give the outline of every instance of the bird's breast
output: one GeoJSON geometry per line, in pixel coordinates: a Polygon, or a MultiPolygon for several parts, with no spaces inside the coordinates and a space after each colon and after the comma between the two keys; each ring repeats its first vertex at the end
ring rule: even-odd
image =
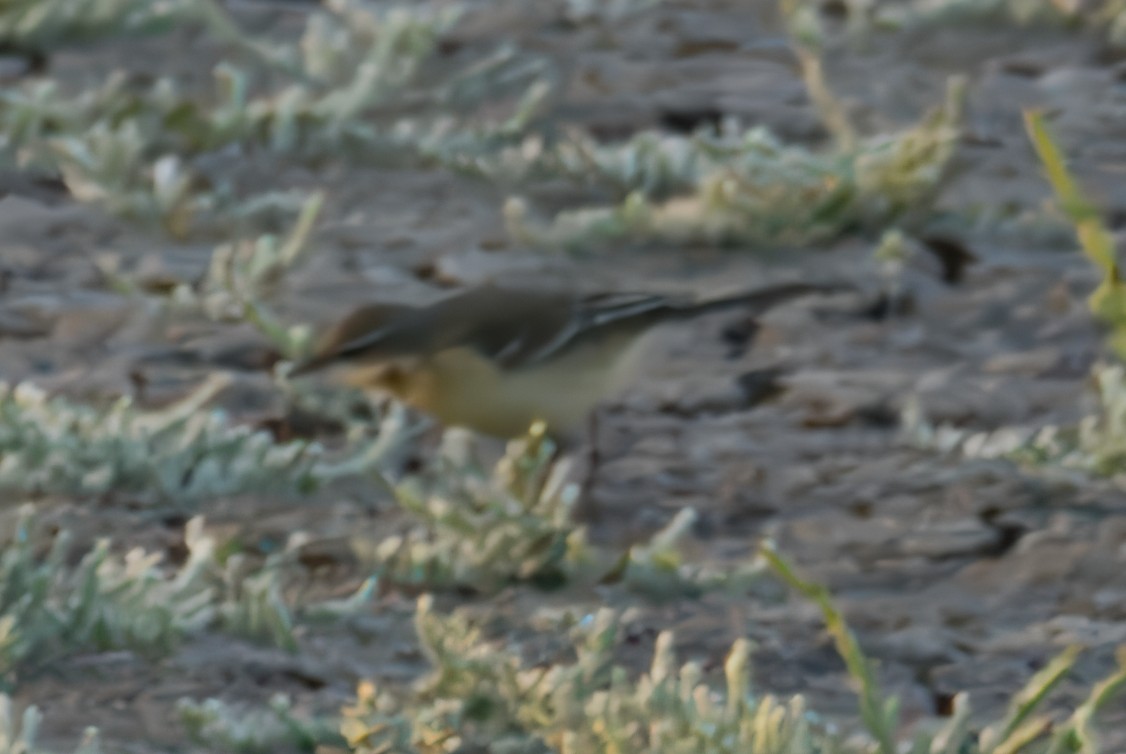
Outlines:
{"type": "Polygon", "coordinates": [[[555,436],[575,435],[583,430],[590,412],[628,379],[637,344],[633,338],[614,338],[578,345],[544,361],[509,369],[501,368],[472,349],[460,348],[440,352],[429,359],[414,378],[406,381],[401,390],[395,391],[404,401],[434,416],[447,425],[464,427],[495,436],[512,437],[523,435],[535,421],[544,421],[555,436]]]}

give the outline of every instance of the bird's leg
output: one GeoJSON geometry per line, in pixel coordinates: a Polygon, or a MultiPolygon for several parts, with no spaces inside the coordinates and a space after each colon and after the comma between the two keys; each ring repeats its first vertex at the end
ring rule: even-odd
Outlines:
{"type": "Polygon", "coordinates": [[[597,472],[602,460],[598,440],[598,412],[595,408],[590,414],[588,421],[588,440],[587,463],[580,489],[577,509],[578,517],[590,521],[596,521],[600,516],[600,512],[594,502],[593,493],[597,472]]]}
{"type": "Polygon", "coordinates": [[[592,485],[602,458],[599,445],[598,429],[599,431],[599,416],[597,408],[591,411],[588,422],[589,441],[587,483],[592,485]]]}

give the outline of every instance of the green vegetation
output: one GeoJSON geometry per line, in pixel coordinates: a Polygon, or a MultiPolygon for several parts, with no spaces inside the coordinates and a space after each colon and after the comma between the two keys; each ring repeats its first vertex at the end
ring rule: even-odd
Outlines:
{"type": "MultiPolygon", "coordinates": [[[[447,166],[518,190],[561,179],[602,195],[608,190],[622,199],[616,206],[564,210],[546,224],[532,218],[526,199],[512,198],[505,209],[511,233],[518,242],[553,247],[582,248],[623,241],[718,244],[814,244],[853,231],[880,228],[903,219],[919,222],[943,180],[957,141],[964,85],[953,81],[946,103],[912,130],[840,144],[824,153],[786,144],[763,127],[745,131],[734,124],[685,138],[646,131],[622,143],[601,144],[576,131],[546,138],[540,126],[553,120],[554,86],[543,61],[511,49],[493,50],[469,66],[431,80],[440,39],[458,18],[455,11],[436,13],[423,6],[404,6],[378,13],[365,6],[341,1],[311,15],[299,43],[271,44],[275,84],[255,68],[226,61],[215,68],[211,91],[196,92],[170,77],[139,86],[121,77],[77,94],[48,79],[14,89],[0,96],[1,152],[21,167],[60,172],[76,198],[100,203],[115,213],[156,225],[178,237],[214,230],[295,205],[293,195],[273,190],[264,196],[241,196],[236,173],[215,168],[219,152],[279,155],[295,161],[358,160],[372,165],[417,162],[447,166]],[[506,119],[481,119],[481,111],[508,107],[506,119]]],[[[236,52],[266,47],[227,25],[221,38],[236,42],[236,52]]],[[[124,7],[103,15],[103,34],[117,23],[125,34],[132,17],[124,7]]],[[[827,95],[816,99],[828,113],[827,95]]],[[[215,9],[195,14],[215,18],[215,9]]]]}
{"type": "Polygon", "coordinates": [[[584,528],[575,523],[572,514],[579,489],[567,480],[569,463],[551,463],[556,451],[539,424],[524,442],[513,443],[491,475],[480,474],[477,463],[453,460],[457,453],[445,453],[426,476],[409,480],[396,489],[396,503],[419,524],[405,533],[361,546],[381,577],[399,585],[421,586],[430,590],[455,588],[486,593],[513,583],[526,582],[548,588],[566,583],[618,584],[641,594],[671,598],[724,589],[738,592],[763,574],[755,564],[719,573],[686,564],[679,547],[697,517],[691,509],[683,510],[645,544],[622,553],[606,552],[588,543],[584,528]]]}
{"type": "MultiPolygon", "coordinates": [[[[51,78],[6,91],[0,99],[1,153],[22,168],[60,172],[76,199],[101,203],[114,213],[159,226],[179,238],[205,228],[209,233],[293,201],[284,191],[251,197],[239,196],[237,171],[221,170],[221,152],[243,152],[249,165],[255,153],[315,159],[331,155],[392,163],[406,158],[446,161],[519,130],[532,114],[543,87],[535,84],[510,120],[469,128],[475,111],[534,77],[540,67],[517,59],[512,50],[497,50],[429,87],[421,78],[426,63],[435,56],[439,38],[458,17],[456,10],[434,11],[422,6],[402,6],[381,12],[357,3],[339,2],[309,17],[303,37],[295,43],[252,40],[237,29],[212,0],[181,1],[180,15],[206,18],[219,39],[229,44],[255,65],[224,62],[214,68],[212,86],[205,92],[190,90],[177,78],[167,76],[142,85],[118,75],[96,88],[73,93],[51,78]]],[[[91,34],[128,34],[143,3],[111,3],[104,10],[75,19],[91,34]]],[[[64,2],[44,3],[59,10],[25,32],[17,10],[0,12],[0,25],[10,13],[11,44],[24,45],[68,28],[64,2]]]]}
{"type": "MultiPolygon", "coordinates": [[[[1008,458],[1034,468],[1072,470],[1104,476],[1119,476],[1126,470],[1126,369],[1119,363],[1098,363],[1091,372],[1097,399],[1095,410],[1073,426],[1049,426],[1029,428],[1004,428],[989,432],[979,432],[929,424],[916,405],[907,414],[905,423],[909,436],[922,447],[959,451],[972,458],[1008,458]]],[[[1029,136],[1055,194],[1059,209],[1073,225],[1080,249],[1099,273],[1100,283],[1088,298],[1089,311],[1109,329],[1109,347],[1120,361],[1126,354],[1126,283],[1122,278],[1114,238],[1097,209],[1079,187],[1041,114],[1031,111],[1024,116],[1029,136]]]]}
{"type": "MultiPolygon", "coordinates": [[[[1076,27],[1088,29],[1103,35],[1107,42],[1116,47],[1126,46],[1126,5],[1120,0],[1097,0],[1085,3],[1056,0],[914,0],[910,2],[846,0],[840,5],[847,18],[847,29],[853,35],[908,28],[932,28],[939,25],[965,24],[970,25],[992,24],[994,28],[1015,24],[1022,27],[1076,27]]],[[[816,4],[800,0],[785,3],[799,10],[808,29],[818,25],[816,4]]]]}
{"type": "Polygon", "coordinates": [[[1083,194],[1068,171],[1061,152],[1051,137],[1041,115],[1032,111],[1025,116],[1028,132],[1062,210],[1073,224],[1082,250],[1101,275],[1101,282],[1088,301],[1093,314],[1111,327],[1111,344],[1120,356],[1126,355],[1126,284],[1123,280],[1116,255],[1114,238],[1103,222],[1099,212],[1083,194]]]}
{"type": "Polygon", "coordinates": [[[281,595],[280,574],[290,554],[282,553],[269,559],[260,567],[250,567],[241,556],[222,557],[216,540],[204,532],[202,519],[192,519],[184,535],[189,557],[179,569],[168,571],[161,567],[161,555],[136,549],[122,556],[111,553],[109,541],[101,541],[74,566],[68,565],[74,542],[65,530],[54,537],[46,556],[36,553],[40,543],[34,532],[34,517],[30,506],[24,509],[13,533],[3,543],[3,555],[0,559],[0,636],[0,677],[10,682],[24,670],[36,670],[76,652],[121,649],[151,652],[168,651],[179,638],[218,626],[231,634],[293,648],[292,619],[281,595]]]}
{"type": "Polygon", "coordinates": [[[233,708],[220,700],[212,699],[199,703],[189,699],[181,699],[179,706],[180,718],[193,741],[211,750],[249,754],[265,754],[283,749],[314,751],[318,745],[339,745],[345,741],[338,731],[339,723],[336,719],[306,718],[296,713],[289,698],[284,695],[277,695],[270,700],[269,708],[247,712],[233,708]]]}
{"type": "Polygon", "coordinates": [[[203,500],[255,491],[271,494],[306,494],[321,483],[371,468],[388,449],[387,438],[373,440],[352,455],[338,459],[328,458],[320,446],[309,442],[274,443],[269,433],[231,424],[221,412],[204,408],[226,382],[216,375],[183,400],[161,411],[137,411],[126,398],[102,408],[80,405],[61,398],[52,398],[28,383],[13,387],[0,385],[0,453],[0,488],[9,494],[94,496],[115,493],[135,495],[135,499],[152,503],[190,505],[203,500]]]}
{"type": "Polygon", "coordinates": [[[133,0],[75,0],[71,3],[57,0],[9,0],[0,16],[0,39],[5,45],[26,51],[45,51],[57,46],[68,46],[90,40],[101,40],[113,35],[128,36],[168,32],[191,18],[193,9],[203,7],[202,3],[177,1],[150,3],[133,0]]]}
{"type": "Polygon", "coordinates": [[[887,227],[909,216],[922,214],[942,182],[957,140],[964,82],[954,80],[946,102],[917,127],[897,135],[875,137],[856,146],[821,154],[784,144],[764,128],[687,137],[663,137],[644,133],[619,148],[574,144],[575,155],[560,154],[558,164],[564,172],[580,173],[588,180],[604,180],[628,194],[621,204],[611,208],[589,208],[561,213],[543,227],[528,218],[527,204],[515,198],[504,208],[511,235],[524,242],[549,247],[582,248],[605,243],[756,245],[771,244],[808,245],[831,240],[844,233],[887,227]],[[649,195],[672,194],[672,198],[653,202],[649,195]]]}
{"type": "MultiPolygon", "coordinates": [[[[318,744],[342,745],[351,752],[440,752],[482,749],[522,752],[782,752],[897,753],[897,701],[881,693],[870,662],[823,588],[800,579],[789,564],[768,545],[763,554],[781,578],[818,605],[860,694],[860,716],[868,737],[844,737],[809,711],[800,695],[787,700],[751,693],[749,666],[754,646],[742,639],[732,647],[723,666],[723,689],[714,688],[699,663],[677,664],[670,631],[659,634],[649,670],[638,677],[614,663],[621,632],[621,615],[605,608],[571,628],[574,658],[542,667],[527,667],[517,653],[484,637],[481,630],[459,615],[440,615],[429,595],[420,599],[415,620],[419,641],[434,670],[407,691],[361,683],[355,704],[343,711],[338,738],[328,720],[296,716],[289,699],[278,695],[267,709],[242,713],[217,700],[180,702],[181,714],[194,739],[226,751],[259,752],[283,746],[311,752],[318,744]]],[[[953,716],[939,729],[918,734],[908,750],[921,753],[1054,752],[1098,752],[1094,718],[1126,685],[1126,661],[1093,689],[1089,697],[1061,725],[1037,711],[1078,660],[1079,649],[1072,646],[1041,670],[1014,698],[1004,717],[977,731],[969,725],[970,708],[964,695],[955,699],[953,716]]],[[[32,751],[39,714],[32,708],[25,713],[22,734],[10,716],[10,701],[5,696],[2,735],[32,751]]]]}

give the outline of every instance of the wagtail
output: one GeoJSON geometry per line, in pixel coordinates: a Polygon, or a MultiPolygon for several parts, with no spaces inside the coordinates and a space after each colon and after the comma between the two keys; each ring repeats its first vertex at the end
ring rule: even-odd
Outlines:
{"type": "Polygon", "coordinates": [[[307,359],[297,364],[289,376],[297,376],[328,367],[339,367],[344,381],[354,386],[386,392],[445,424],[504,438],[522,437],[537,420],[545,423],[550,436],[565,443],[578,439],[597,405],[628,382],[642,336],[657,325],[728,308],[743,308],[753,315],[802,295],[840,291],[848,286],[790,283],[701,302],[663,295],[537,292],[486,285],[457,293],[426,306],[374,304],[361,307],[328,330],[307,359]]]}

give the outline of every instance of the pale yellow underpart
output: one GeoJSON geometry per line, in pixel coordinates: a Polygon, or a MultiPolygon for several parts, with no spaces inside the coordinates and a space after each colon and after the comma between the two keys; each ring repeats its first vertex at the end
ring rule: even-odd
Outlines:
{"type": "Polygon", "coordinates": [[[588,342],[531,367],[502,371],[476,351],[466,348],[449,349],[412,364],[359,366],[346,377],[353,385],[389,392],[410,405],[429,414],[446,425],[466,428],[485,434],[508,438],[524,435],[535,421],[543,421],[552,435],[562,438],[577,437],[585,428],[590,414],[600,403],[620,391],[638,371],[647,338],[631,333],[588,342]]]}

